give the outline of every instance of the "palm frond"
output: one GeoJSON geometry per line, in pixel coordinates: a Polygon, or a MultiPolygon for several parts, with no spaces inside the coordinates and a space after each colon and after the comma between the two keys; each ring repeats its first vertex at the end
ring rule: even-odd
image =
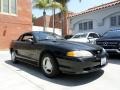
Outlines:
{"type": "Polygon", "coordinates": [[[50,0],[35,0],[33,7],[36,8],[42,9],[47,8],[48,8],[48,5],[50,0]]]}

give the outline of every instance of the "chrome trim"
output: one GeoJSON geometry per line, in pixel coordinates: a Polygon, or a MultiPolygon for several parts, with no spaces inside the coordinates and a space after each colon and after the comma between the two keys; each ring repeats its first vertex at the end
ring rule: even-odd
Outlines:
{"type": "Polygon", "coordinates": [[[120,51],[117,49],[104,49],[107,51],[114,51],[118,53],[120,53],[120,51]]]}

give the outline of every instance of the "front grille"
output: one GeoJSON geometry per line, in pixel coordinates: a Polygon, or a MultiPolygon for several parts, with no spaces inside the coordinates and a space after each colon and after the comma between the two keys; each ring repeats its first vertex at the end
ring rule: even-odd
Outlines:
{"type": "Polygon", "coordinates": [[[98,65],[96,66],[84,68],[85,71],[88,71],[99,68],[102,66],[100,65],[98,65]]]}
{"type": "Polygon", "coordinates": [[[105,48],[106,49],[117,49],[118,47],[118,42],[112,41],[100,41],[102,42],[97,42],[96,44],[101,46],[105,48]]]}

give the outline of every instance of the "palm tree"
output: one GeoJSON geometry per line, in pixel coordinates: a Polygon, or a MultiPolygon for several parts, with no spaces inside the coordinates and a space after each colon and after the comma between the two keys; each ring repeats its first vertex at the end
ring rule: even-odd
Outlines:
{"type": "Polygon", "coordinates": [[[47,10],[50,6],[49,3],[50,5],[50,0],[34,0],[35,4],[34,7],[39,9],[43,9],[43,13],[44,21],[44,29],[43,29],[45,32],[46,28],[46,8],[47,10]]]}
{"type": "MultiPolygon", "coordinates": [[[[35,1],[35,5],[34,5],[36,8],[43,9],[44,23],[44,32],[46,28],[46,9],[47,9],[51,8],[55,10],[55,8],[57,8],[62,9],[62,5],[59,3],[53,0],[35,0],[34,3],[35,1]]],[[[55,27],[55,20],[54,22],[55,18],[54,20],[55,16],[54,18],[55,14],[54,12],[53,17],[53,23],[54,21],[53,26],[53,32],[55,32],[54,25],[55,27]]]]}
{"type": "Polygon", "coordinates": [[[64,34],[64,18],[67,18],[66,15],[67,17],[66,13],[67,15],[66,11],[67,13],[67,4],[66,6],[67,2],[71,1],[69,0],[55,0],[58,2],[62,4],[63,9],[61,9],[62,17],[62,21],[61,19],[62,23],[62,37],[64,34]],[[65,14],[65,17],[64,16],[65,14]]]}
{"type": "MultiPolygon", "coordinates": [[[[67,13],[68,9],[66,4],[71,0],[54,0],[56,1],[60,3],[61,3],[63,8],[61,9],[62,17],[62,21],[61,19],[62,23],[62,35],[64,35],[64,18],[67,19],[67,13]]],[[[82,1],[80,0],[79,0],[80,2],[82,1]]]]}
{"type": "Polygon", "coordinates": [[[34,26],[34,22],[36,19],[36,15],[35,17],[32,13],[32,22],[34,26]]]}
{"type": "Polygon", "coordinates": [[[61,10],[63,8],[61,4],[53,0],[52,0],[50,4],[51,9],[52,7],[53,15],[53,33],[55,33],[55,9],[57,9],[57,8],[61,10]]]}
{"type": "Polygon", "coordinates": [[[67,2],[71,1],[69,0],[54,0],[62,4],[63,7],[65,7],[67,2]]]}

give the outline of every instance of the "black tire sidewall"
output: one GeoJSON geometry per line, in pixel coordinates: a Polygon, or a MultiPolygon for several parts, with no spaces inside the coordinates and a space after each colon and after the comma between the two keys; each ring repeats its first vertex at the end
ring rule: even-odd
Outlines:
{"type": "Polygon", "coordinates": [[[56,60],[52,55],[48,54],[44,54],[41,60],[41,68],[44,75],[50,78],[56,77],[59,73],[58,65],[56,60]],[[49,57],[50,59],[51,65],[52,63],[53,70],[51,74],[46,73],[43,68],[43,61],[45,57],[49,57]]]}
{"type": "Polygon", "coordinates": [[[16,53],[17,52],[13,51],[11,53],[11,58],[12,60],[12,56],[13,52],[15,56],[14,60],[11,61],[16,64],[17,63],[19,62],[16,60],[16,53]]]}

